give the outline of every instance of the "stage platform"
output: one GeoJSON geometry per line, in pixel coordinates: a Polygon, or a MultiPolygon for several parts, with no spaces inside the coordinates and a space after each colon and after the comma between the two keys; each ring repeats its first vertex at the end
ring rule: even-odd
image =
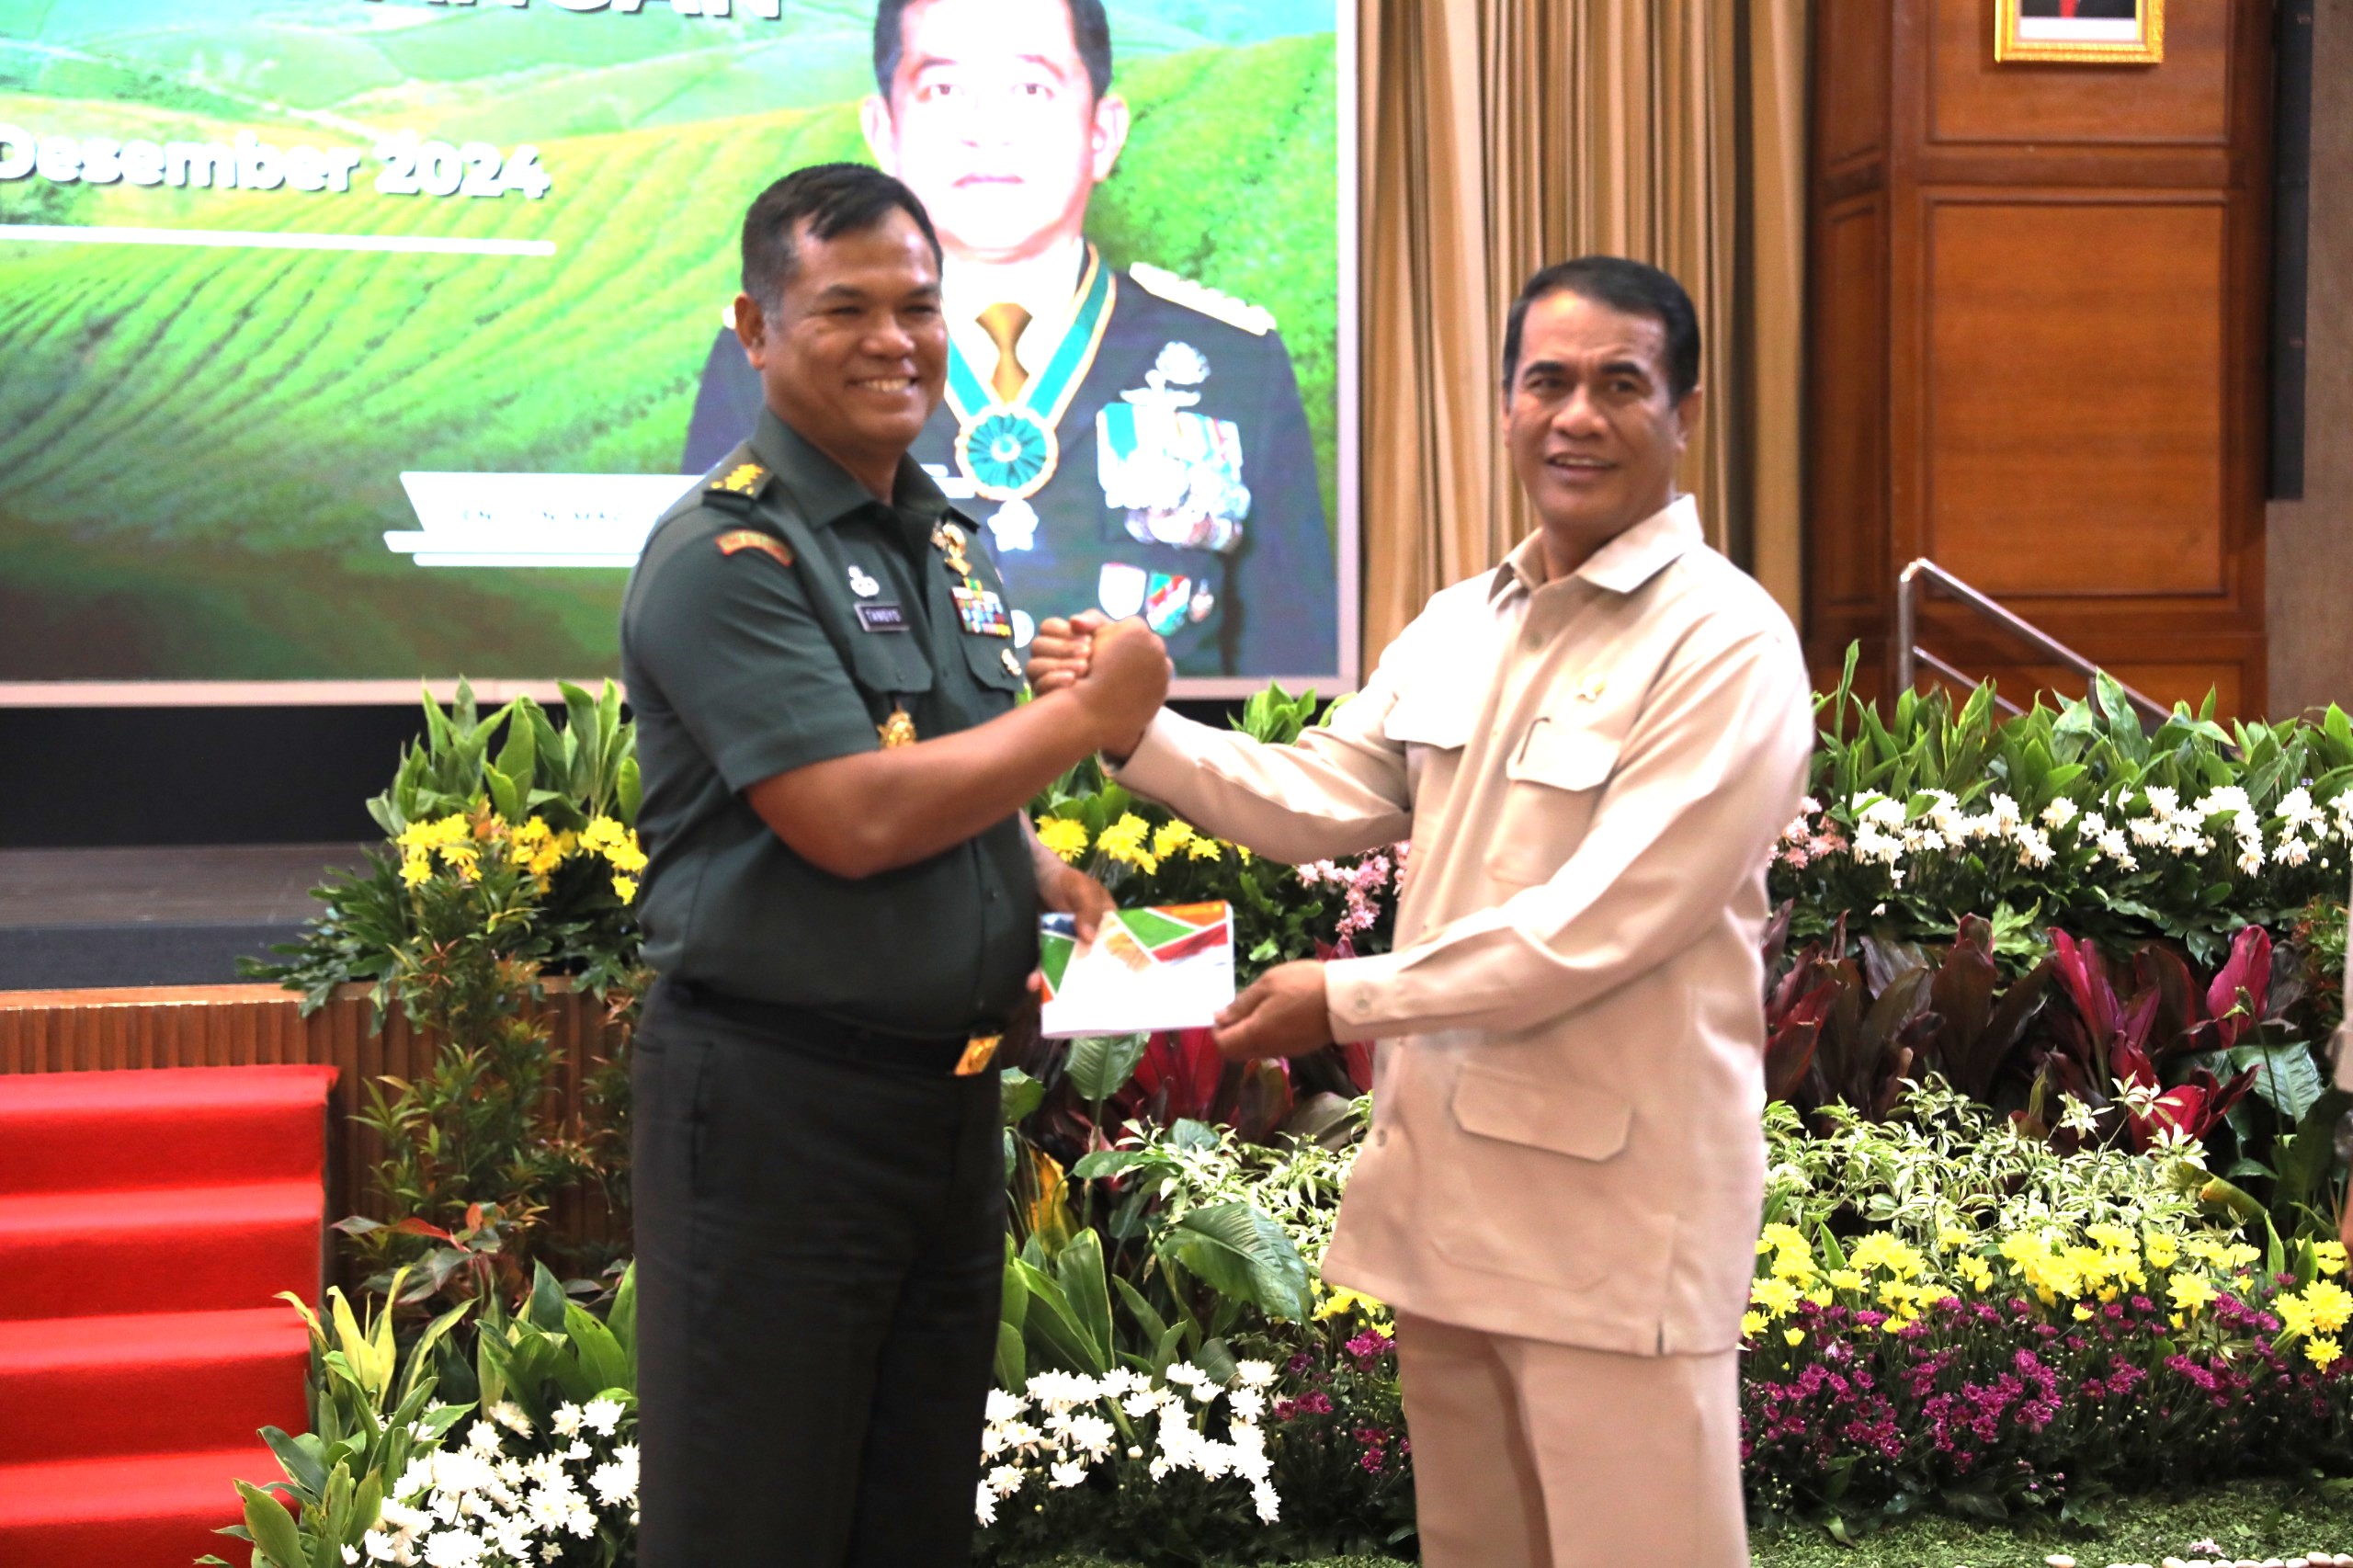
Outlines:
{"type": "Polygon", "coordinates": [[[320,906],[307,895],[333,869],[358,866],[367,845],[326,844],[72,849],[0,849],[0,991],[226,983],[236,980],[236,958],[265,955],[272,944],[292,940],[320,906]]]}

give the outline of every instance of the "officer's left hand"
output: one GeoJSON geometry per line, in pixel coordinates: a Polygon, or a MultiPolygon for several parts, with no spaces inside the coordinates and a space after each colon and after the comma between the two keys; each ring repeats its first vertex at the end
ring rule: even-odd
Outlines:
{"type": "Polygon", "coordinates": [[[1041,905],[1050,912],[1072,915],[1077,937],[1083,943],[1094,940],[1102,919],[1117,907],[1111,895],[1097,879],[1068,865],[1061,865],[1040,876],[1039,891],[1041,905]]]}
{"type": "Polygon", "coordinates": [[[1214,1039],[1223,1056],[1236,1061],[1303,1055],[1333,1044],[1323,962],[1304,960],[1287,962],[1267,971],[1216,1017],[1214,1039]]]}

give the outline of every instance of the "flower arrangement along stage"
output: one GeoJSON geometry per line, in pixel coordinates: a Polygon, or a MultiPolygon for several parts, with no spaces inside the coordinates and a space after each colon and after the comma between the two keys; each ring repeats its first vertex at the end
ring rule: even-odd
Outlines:
{"type": "MultiPolygon", "coordinates": [[[[1760,1516],[1825,1517],[1844,1531],[1921,1506],[2092,1519],[2103,1494],[2211,1477],[2353,1469],[2353,1389],[2342,1253],[2330,1243],[2345,1165],[2328,1133],[2346,1106],[2320,1071],[2345,959],[2344,883],[2353,862],[2353,725],[2335,708],[2310,722],[2224,727],[2188,711],[2144,733],[2114,687],[2001,722],[1989,692],[1900,698],[1885,717],[1853,699],[1848,680],[1824,698],[1811,800],[1768,869],[1779,913],[1767,937],[1768,1222],[1747,1330],[1744,1415],[1751,1504],[1760,1516]]],[[[1317,1272],[1364,1123],[1369,1050],[1238,1068],[1200,1032],[1041,1045],[1002,1074],[1011,1223],[987,1460],[974,1496],[983,1557],[1010,1563],[1075,1550],[1179,1562],[1399,1550],[1412,1536],[1410,1459],[1383,1309],[1324,1286],[1317,1272]]],[[[599,727],[593,756],[517,704],[496,759],[467,705],[430,733],[378,814],[394,838],[374,879],[329,890],[329,913],[283,976],[300,986],[365,978],[406,1000],[424,932],[447,948],[473,922],[486,951],[617,982],[635,966],[627,896],[630,814],[627,725],[583,693],[570,728],[599,727]]],[[[436,1507],[421,1453],[456,1450],[448,1477],[563,1488],[554,1461],[597,1519],[550,1562],[626,1562],[628,1546],[595,1486],[633,1430],[625,1381],[586,1378],[526,1343],[629,1338],[626,1283],[583,1305],[519,1257],[442,1290],[463,1309],[421,1354],[437,1384],[399,1460],[354,1455],[348,1508],[372,1494],[395,1527],[436,1507]],[[611,1430],[559,1431],[602,1396],[620,1405],[611,1430]]],[[[1253,858],[1081,767],[1033,803],[1040,838],[1133,903],[1222,899],[1234,906],[1242,978],[1286,959],[1387,947],[1404,847],[1305,869],[1253,858]]],[[[1315,721],[1314,700],[1267,691],[1236,722],[1278,744],[1315,721]]],[[[338,1539],[373,1561],[427,1561],[423,1526],[338,1539]]],[[[521,1563],[485,1534],[479,1562],[521,1563]]]]}

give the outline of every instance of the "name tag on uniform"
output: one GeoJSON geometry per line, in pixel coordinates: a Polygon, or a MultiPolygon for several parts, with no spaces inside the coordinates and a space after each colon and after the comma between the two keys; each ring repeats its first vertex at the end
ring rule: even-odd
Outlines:
{"type": "Polygon", "coordinates": [[[866,602],[856,605],[857,614],[863,629],[870,632],[905,632],[909,629],[902,608],[894,603],[866,602]]]}

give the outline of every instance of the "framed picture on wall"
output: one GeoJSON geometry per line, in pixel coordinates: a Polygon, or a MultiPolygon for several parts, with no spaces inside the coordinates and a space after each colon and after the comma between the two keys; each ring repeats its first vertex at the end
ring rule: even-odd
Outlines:
{"type": "Polygon", "coordinates": [[[2163,62],[2165,0],[1996,0],[1995,51],[1997,62],[2121,64],[2152,64],[2163,62]]]}

